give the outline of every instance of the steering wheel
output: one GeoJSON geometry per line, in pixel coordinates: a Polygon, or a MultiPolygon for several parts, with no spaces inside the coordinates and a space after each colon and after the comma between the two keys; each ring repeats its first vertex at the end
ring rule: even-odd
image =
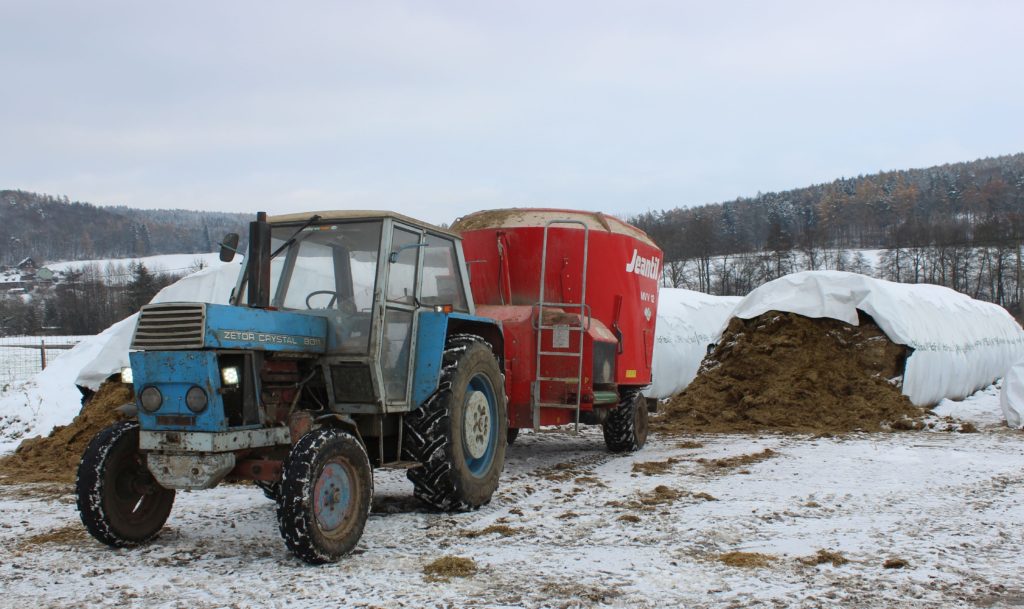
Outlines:
{"type": "Polygon", "coordinates": [[[320,290],[309,293],[304,301],[308,309],[315,309],[311,304],[311,299],[315,296],[329,294],[331,298],[324,309],[329,309],[333,307],[339,296],[337,292],[332,290],[320,290]]]}

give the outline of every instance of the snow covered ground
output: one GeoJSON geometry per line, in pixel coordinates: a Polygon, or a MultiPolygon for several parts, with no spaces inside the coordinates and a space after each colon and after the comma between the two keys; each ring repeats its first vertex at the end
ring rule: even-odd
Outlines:
{"type": "Polygon", "coordinates": [[[942,403],[943,414],[973,421],[980,433],[918,432],[833,437],[725,435],[654,439],[637,455],[613,455],[605,451],[599,430],[591,428],[576,436],[563,429],[523,434],[510,449],[501,487],[490,505],[467,515],[426,512],[413,498],[402,470],[377,471],[374,509],[357,552],[336,565],[309,567],[290,556],[278,535],[273,504],[252,486],[231,486],[180,495],[163,536],[145,548],[113,551],[85,536],[68,487],[0,485],[0,607],[196,607],[884,607],[1008,607],[1024,605],[1024,586],[1019,583],[1024,514],[1024,435],[999,425],[998,391],[990,388],[962,402],[942,403]],[[424,566],[442,556],[472,557],[479,569],[474,576],[439,581],[423,574],[424,566]],[[727,566],[719,558],[730,551],[766,554],[764,567],[727,566]],[[807,559],[821,550],[835,551],[850,562],[839,565],[807,559]],[[904,568],[884,568],[885,561],[905,560],[904,568]]]}

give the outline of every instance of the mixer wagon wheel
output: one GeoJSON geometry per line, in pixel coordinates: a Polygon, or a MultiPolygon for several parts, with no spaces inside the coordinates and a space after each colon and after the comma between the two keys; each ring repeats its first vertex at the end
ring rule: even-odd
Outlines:
{"type": "Polygon", "coordinates": [[[609,450],[613,452],[633,452],[641,449],[646,442],[648,431],[648,411],[645,399],[641,393],[637,392],[632,394],[627,394],[617,407],[611,410],[602,425],[604,439],[609,450]]]}
{"type": "Polygon", "coordinates": [[[449,338],[443,358],[443,371],[437,392],[421,408],[406,415],[404,434],[406,455],[422,464],[407,471],[407,475],[414,485],[414,495],[434,508],[446,511],[475,509],[489,502],[497,487],[504,464],[508,424],[503,377],[497,360],[488,344],[480,337],[469,335],[457,335],[449,338]]]}
{"type": "Polygon", "coordinates": [[[175,491],[161,487],[151,475],[139,450],[139,424],[134,421],[123,421],[106,428],[96,435],[85,450],[78,469],[76,483],[77,506],[83,523],[90,534],[98,540],[112,547],[129,547],[147,542],[156,537],[166,521],[173,506],[175,491]]]}
{"type": "Polygon", "coordinates": [[[306,433],[296,442],[285,461],[279,491],[277,518],[281,534],[287,546],[297,557],[310,564],[322,564],[336,561],[351,551],[361,538],[371,505],[373,488],[372,471],[366,451],[360,442],[347,432],[330,428],[319,428],[306,433]]]}

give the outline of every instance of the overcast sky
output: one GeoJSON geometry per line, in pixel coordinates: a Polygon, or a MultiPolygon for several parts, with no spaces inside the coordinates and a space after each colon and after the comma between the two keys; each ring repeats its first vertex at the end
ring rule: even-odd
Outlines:
{"type": "Polygon", "coordinates": [[[274,213],[318,209],[365,208],[392,209],[440,223],[474,210],[510,206],[549,206],[599,210],[619,214],[715,202],[887,169],[910,168],[1024,151],[1024,2],[645,2],[641,1],[435,2],[189,2],[0,0],[0,186],[56,194],[100,204],[274,213]]]}

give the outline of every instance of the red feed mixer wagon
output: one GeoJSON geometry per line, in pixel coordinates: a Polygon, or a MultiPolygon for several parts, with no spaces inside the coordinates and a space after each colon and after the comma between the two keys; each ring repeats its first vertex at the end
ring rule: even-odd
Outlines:
{"type": "Polygon", "coordinates": [[[616,452],[641,449],[647,437],[647,405],[640,391],[650,383],[662,252],[644,232],[613,217],[593,212],[547,209],[510,209],[479,212],[459,219],[451,229],[461,235],[477,314],[498,320],[502,325],[504,364],[509,420],[509,442],[514,441],[519,429],[572,423],[601,424],[608,448],[616,452]]]}

